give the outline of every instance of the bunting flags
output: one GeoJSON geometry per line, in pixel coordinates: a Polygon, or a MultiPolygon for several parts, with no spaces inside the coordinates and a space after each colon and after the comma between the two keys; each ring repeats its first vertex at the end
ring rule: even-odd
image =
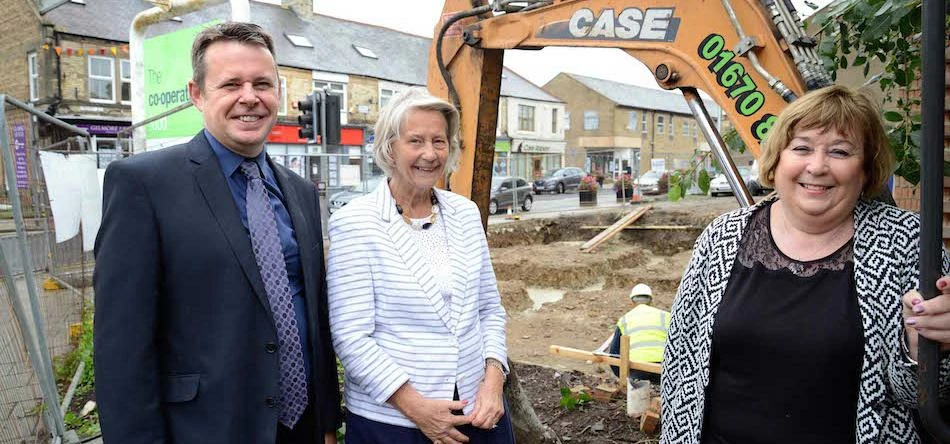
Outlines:
{"type": "Polygon", "coordinates": [[[129,53],[129,45],[119,45],[99,47],[99,46],[90,48],[84,47],[72,48],[74,47],[54,46],[47,44],[43,44],[42,49],[46,51],[53,50],[55,51],[56,55],[62,57],[65,53],[65,56],[103,56],[110,54],[113,56],[118,56],[119,54],[128,55],[129,53]]]}

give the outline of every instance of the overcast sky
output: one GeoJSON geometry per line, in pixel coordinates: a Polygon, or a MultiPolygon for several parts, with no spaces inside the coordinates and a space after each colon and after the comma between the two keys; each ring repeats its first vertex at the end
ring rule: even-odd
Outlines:
{"type": "MultiPolygon", "coordinates": [[[[508,50],[504,57],[506,66],[539,86],[546,83],[560,72],[567,72],[643,86],[658,88],[650,71],[640,62],[617,49],[595,48],[572,48],[550,47],[537,51],[508,50]]],[[[427,37],[433,37],[435,25],[442,11],[444,0],[314,0],[314,9],[317,13],[380,26],[427,37]]],[[[800,12],[810,14],[812,9],[804,5],[804,0],[792,0],[800,12]]],[[[812,0],[819,6],[827,4],[830,0],[812,0]]]]}

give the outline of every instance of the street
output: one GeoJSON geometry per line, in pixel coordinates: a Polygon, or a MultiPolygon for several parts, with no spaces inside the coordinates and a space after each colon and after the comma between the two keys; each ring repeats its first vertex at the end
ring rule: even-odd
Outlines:
{"type": "MultiPolygon", "coordinates": [[[[531,210],[527,212],[518,207],[512,209],[512,214],[517,214],[521,217],[531,217],[543,214],[549,216],[553,213],[571,212],[591,208],[599,208],[622,205],[617,201],[613,187],[603,187],[598,190],[597,206],[593,207],[580,207],[578,191],[569,191],[563,194],[532,194],[533,202],[531,210]]],[[[498,214],[490,216],[489,223],[504,220],[507,216],[507,209],[499,209],[498,214]]],[[[662,196],[646,196],[646,199],[666,198],[662,196]]]]}

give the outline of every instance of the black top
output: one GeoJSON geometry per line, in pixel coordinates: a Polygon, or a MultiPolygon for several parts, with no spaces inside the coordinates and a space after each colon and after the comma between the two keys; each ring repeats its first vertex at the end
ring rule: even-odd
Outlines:
{"type": "Polygon", "coordinates": [[[714,323],[709,385],[706,392],[705,415],[702,442],[709,444],[800,443],[854,443],[856,434],[856,409],[864,344],[862,327],[853,277],[852,240],[826,258],[801,263],[784,255],[776,246],[769,229],[770,203],[755,212],[739,245],[739,252],[714,323]]]}

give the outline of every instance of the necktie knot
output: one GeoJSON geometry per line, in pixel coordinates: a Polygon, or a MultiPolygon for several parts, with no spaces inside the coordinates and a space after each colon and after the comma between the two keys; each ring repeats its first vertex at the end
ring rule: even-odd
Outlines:
{"type": "Polygon", "coordinates": [[[251,160],[246,160],[241,163],[240,168],[242,172],[249,180],[260,179],[261,177],[260,169],[258,165],[255,161],[251,160]]]}

